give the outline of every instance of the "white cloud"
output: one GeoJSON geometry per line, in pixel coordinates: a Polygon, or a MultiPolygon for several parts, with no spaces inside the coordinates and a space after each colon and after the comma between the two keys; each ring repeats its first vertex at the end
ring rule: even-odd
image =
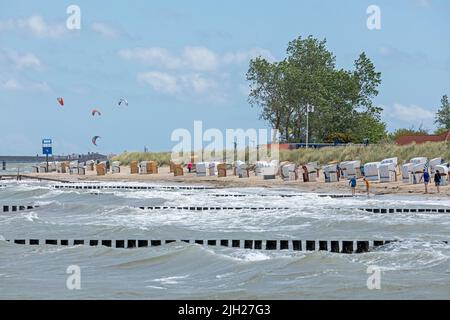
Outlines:
{"type": "Polygon", "coordinates": [[[269,50],[261,48],[255,47],[257,48],[252,48],[248,50],[242,50],[234,52],[229,52],[224,55],[223,59],[225,63],[237,63],[248,62],[249,60],[260,56],[266,59],[270,62],[276,61],[275,60],[275,58],[269,50]]]}
{"type": "Polygon", "coordinates": [[[217,69],[218,63],[218,58],[215,53],[207,48],[203,47],[186,47],[184,50],[183,57],[182,59],[187,66],[192,66],[194,70],[204,71],[213,70],[217,69]]]}
{"type": "Polygon", "coordinates": [[[166,73],[158,72],[144,72],[138,74],[138,82],[147,84],[151,86],[154,91],[165,93],[174,93],[179,91],[179,83],[175,77],[166,73]]]}
{"type": "Polygon", "coordinates": [[[224,92],[231,87],[243,92],[248,92],[248,87],[246,90],[239,87],[228,85],[231,80],[228,74],[223,71],[232,64],[242,64],[255,57],[261,56],[271,61],[276,60],[268,49],[254,48],[221,54],[215,52],[205,47],[197,46],[187,46],[177,54],[173,54],[169,49],[158,47],[152,47],[146,48],[140,47],[120,50],[118,54],[122,59],[139,62],[147,66],[151,66],[153,70],[149,72],[142,72],[137,75],[137,82],[150,86],[154,91],[167,94],[173,94],[179,97],[191,97],[200,98],[200,94],[209,101],[220,102],[226,101],[224,92]]]}
{"type": "Polygon", "coordinates": [[[66,33],[66,29],[64,24],[50,24],[46,22],[42,16],[34,15],[27,18],[21,19],[10,19],[6,21],[0,21],[0,31],[16,30],[24,30],[39,38],[58,38],[66,33]]]}
{"type": "Polygon", "coordinates": [[[152,48],[144,48],[124,49],[119,51],[119,56],[124,59],[129,60],[135,60],[148,65],[158,66],[161,65],[166,68],[172,69],[176,69],[181,65],[181,61],[172,56],[168,50],[164,48],[154,47],[152,48]]]}
{"type": "Polygon", "coordinates": [[[149,85],[154,91],[169,94],[174,94],[181,93],[188,94],[192,92],[199,93],[205,93],[216,86],[216,83],[212,80],[205,78],[199,74],[192,74],[174,75],[167,73],[154,71],[150,72],[143,72],[138,74],[137,79],[140,83],[149,85]]]}
{"type": "Polygon", "coordinates": [[[22,88],[21,84],[16,80],[14,79],[9,79],[5,81],[1,83],[0,82],[0,86],[2,89],[9,90],[18,90],[22,88]]]}
{"type": "Polygon", "coordinates": [[[23,90],[29,90],[42,92],[46,92],[50,91],[50,89],[49,85],[45,82],[22,81],[20,81],[16,79],[8,79],[4,81],[0,81],[0,88],[4,90],[12,91],[23,90]]]}
{"type": "Polygon", "coordinates": [[[93,31],[98,33],[107,38],[116,38],[119,34],[117,30],[116,30],[111,26],[107,24],[98,22],[96,22],[92,24],[91,27],[93,31]]]}
{"type": "Polygon", "coordinates": [[[152,47],[150,48],[142,48],[124,49],[119,51],[119,56],[125,59],[138,61],[147,65],[156,66],[161,66],[170,69],[187,69],[199,71],[210,71],[216,69],[217,65],[217,56],[210,50],[203,47],[186,47],[181,55],[176,56],[171,53],[167,49],[158,47],[152,47]]]}
{"type": "Polygon", "coordinates": [[[184,69],[204,72],[215,71],[223,64],[238,64],[249,61],[250,59],[261,56],[271,61],[275,61],[274,57],[269,50],[261,48],[252,48],[248,50],[243,50],[232,52],[228,52],[221,55],[205,47],[196,46],[198,47],[188,46],[183,49],[182,53],[175,55],[165,48],[158,47],[123,49],[118,52],[119,56],[124,59],[137,61],[151,66],[172,69],[184,69]]]}
{"type": "Polygon", "coordinates": [[[0,58],[4,58],[6,59],[8,63],[12,64],[15,68],[21,69],[30,68],[39,69],[41,66],[41,61],[35,55],[31,53],[27,53],[21,54],[13,50],[0,50],[0,58]]]}
{"type": "Polygon", "coordinates": [[[388,106],[383,106],[384,112],[388,117],[395,119],[402,122],[413,122],[428,121],[434,119],[436,113],[425,108],[415,105],[411,105],[407,106],[399,103],[395,103],[392,107],[388,106]]]}
{"type": "Polygon", "coordinates": [[[192,75],[185,75],[180,77],[184,85],[188,90],[191,89],[195,91],[197,93],[203,93],[208,92],[208,91],[216,86],[215,82],[209,79],[207,79],[203,77],[199,74],[194,74],[192,75]]]}

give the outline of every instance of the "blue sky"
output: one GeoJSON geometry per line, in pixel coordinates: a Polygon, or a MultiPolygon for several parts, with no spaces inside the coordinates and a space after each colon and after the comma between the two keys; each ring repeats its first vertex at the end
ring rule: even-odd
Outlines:
{"type": "Polygon", "coordinates": [[[38,154],[41,138],[53,138],[55,153],[62,154],[95,151],[110,153],[143,149],[144,145],[153,151],[170,150],[175,143],[170,141],[170,134],[177,128],[193,129],[193,120],[202,120],[204,128],[264,128],[268,125],[258,119],[258,110],[250,107],[247,101],[248,85],[245,79],[249,58],[260,55],[270,59],[283,60],[287,43],[297,37],[311,35],[328,40],[328,48],[336,55],[338,67],[349,68],[361,52],[365,51],[382,73],[382,85],[375,103],[385,108],[383,119],[391,130],[401,127],[420,126],[434,130],[434,114],[439,106],[442,95],[450,93],[450,2],[444,0],[350,1],[236,1],[112,1],[0,1],[0,154],[38,154]],[[81,30],[66,29],[67,8],[72,3],[81,8],[81,30]],[[381,8],[381,30],[370,30],[366,27],[367,7],[373,4],[381,8]],[[117,107],[117,101],[122,97],[128,98],[129,107],[117,107]],[[102,117],[92,117],[89,111],[94,108],[102,110],[102,117]],[[90,144],[93,135],[101,136],[98,148],[90,144]],[[66,106],[60,107],[55,99],[60,96],[64,97],[66,106]]]}

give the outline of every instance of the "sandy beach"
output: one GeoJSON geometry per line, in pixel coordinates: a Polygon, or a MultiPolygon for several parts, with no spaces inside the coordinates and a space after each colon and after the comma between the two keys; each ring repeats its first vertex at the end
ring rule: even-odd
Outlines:
{"type": "MultiPolygon", "coordinates": [[[[181,183],[193,185],[202,185],[218,187],[239,188],[253,187],[274,188],[291,188],[306,192],[322,193],[351,194],[347,179],[332,183],[325,183],[322,172],[319,173],[318,182],[284,181],[278,176],[275,180],[264,180],[250,171],[250,178],[239,178],[233,175],[232,171],[228,169],[227,177],[219,178],[215,176],[197,177],[195,173],[187,173],[183,176],[174,177],[173,173],[169,173],[169,167],[160,167],[158,174],[130,174],[130,168],[122,165],[120,173],[113,174],[109,173],[103,176],[97,176],[95,171],[86,171],[86,175],[82,175],[55,173],[40,173],[26,174],[29,176],[63,180],[66,181],[105,181],[109,182],[114,181],[139,182],[172,183],[181,183]]],[[[406,195],[424,195],[424,187],[423,183],[414,185],[401,183],[401,181],[388,183],[370,182],[370,191],[371,195],[385,195],[389,194],[406,195]]],[[[427,196],[450,196],[450,186],[441,186],[439,195],[434,184],[429,184],[427,196]]],[[[356,190],[358,194],[365,194],[365,186],[363,181],[359,178],[356,190]]]]}

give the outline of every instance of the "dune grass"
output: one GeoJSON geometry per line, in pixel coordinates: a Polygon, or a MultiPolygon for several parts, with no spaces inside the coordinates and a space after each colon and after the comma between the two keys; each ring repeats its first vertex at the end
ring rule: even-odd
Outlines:
{"type": "Polygon", "coordinates": [[[370,145],[366,147],[362,146],[327,147],[319,149],[303,149],[288,151],[280,151],[280,159],[283,161],[291,161],[297,163],[304,163],[317,161],[321,164],[325,164],[334,161],[359,160],[363,163],[380,161],[387,158],[397,157],[399,164],[408,162],[411,158],[423,156],[429,159],[441,157],[446,161],[450,161],[450,143],[446,142],[430,142],[422,144],[413,144],[405,146],[400,146],[393,143],[370,145]]]}
{"type": "Polygon", "coordinates": [[[156,161],[159,166],[169,165],[171,158],[171,152],[160,152],[156,153],[150,152],[126,152],[112,158],[113,161],[120,161],[122,165],[129,165],[131,161],[156,161]]]}
{"type": "MultiPolygon", "coordinates": [[[[319,149],[308,149],[288,150],[280,151],[280,161],[289,161],[300,164],[316,161],[320,164],[326,164],[333,161],[359,160],[363,163],[378,161],[392,157],[398,157],[398,164],[407,163],[412,158],[422,156],[426,157],[430,159],[434,158],[441,157],[446,161],[450,161],[450,143],[446,142],[430,142],[422,144],[413,144],[405,146],[400,146],[392,143],[388,143],[366,146],[355,146],[327,147],[319,149]]],[[[171,158],[171,152],[165,152],[153,153],[151,152],[127,152],[117,156],[112,159],[114,161],[119,161],[124,165],[128,165],[132,160],[143,161],[156,161],[161,166],[170,164],[171,158]]],[[[233,155],[232,150],[229,154],[233,155]]]]}

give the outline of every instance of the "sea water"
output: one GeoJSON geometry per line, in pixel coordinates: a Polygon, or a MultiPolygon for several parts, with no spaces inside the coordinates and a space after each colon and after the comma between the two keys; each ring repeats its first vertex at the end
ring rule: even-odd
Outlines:
{"type": "MultiPolygon", "coordinates": [[[[112,190],[86,190],[54,189],[54,183],[2,181],[0,185],[0,205],[39,205],[35,209],[18,212],[0,212],[0,239],[99,239],[218,240],[222,239],[255,240],[357,240],[400,239],[405,241],[392,243],[368,253],[347,255],[322,251],[310,252],[286,250],[282,251],[251,250],[218,246],[213,247],[177,242],[155,247],[132,249],[81,246],[19,245],[0,240],[0,299],[356,299],[450,299],[450,247],[441,241],[450,239],[450,213],[396,213],[384,214],[365,212],[357,208],[392,208],[450,207],[450,199],[421,196],[387,196],[344,198],[321,197],[313,193],[299,193],[293,189],[231,188],[204,190],[112,190]],[[273,210],[219,210],[197,211],[169,210],[141,210],[139,206],[269,207],[273,210]],[[80,271],[80,290],[68,290],[67,283],[69,266],[78,266],[80,271]],[[367,282],[371,275],[369,267],[380,269],[379,289],[369,288],[367,282]],[[245,197],[216,197],[217,194],[245,194],[245,197]],[[280,197],[287,194],[295,197],[280,197]]],[[[122,182],[103,185],[137,185],[122,182]]]]}

